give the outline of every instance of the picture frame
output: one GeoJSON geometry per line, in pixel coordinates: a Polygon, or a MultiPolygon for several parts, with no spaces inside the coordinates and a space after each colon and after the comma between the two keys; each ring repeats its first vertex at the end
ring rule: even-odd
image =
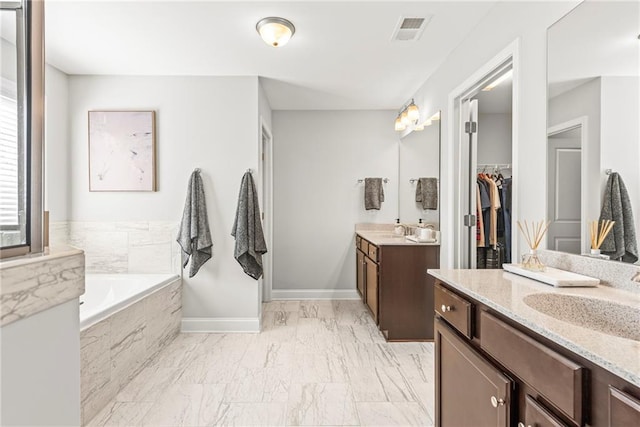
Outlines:
{"type": "Polygon", "coordinates": [[[150,192],[157,191],[156,176],[156,149],[155,110],[98,111],[93,110],[88,112],[88,146],[89,168],[89,192],[150,192]]]}

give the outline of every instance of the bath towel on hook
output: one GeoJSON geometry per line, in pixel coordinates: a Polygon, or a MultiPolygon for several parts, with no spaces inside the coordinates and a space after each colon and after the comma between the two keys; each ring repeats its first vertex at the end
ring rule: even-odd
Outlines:
{"type": "Polygon", "coordinates": [[[212,257],[212,243],[208,221],[203,184],[199,169],[195,169],[190,176],[184,209],[179,231],[176,239],[181,248],[182,258],[182,267],[185,268],[191,257],[191,263],[189,273],[189,277],[195,276],[204,263],[212,257]]]}
{"type": "Polygon", "coordinates": [[[257,280],[262,276],[263,270],[262,255],[267,254],[267,249],[262,227],[260,210],[259,206],[257,193],[251,172],[247,171],[243,176],[238,201],[235,221],[233,226],[232,235],[235,239],[235,244],[234,257],[242,267],[245,273],[251,277],[257,280]]]}

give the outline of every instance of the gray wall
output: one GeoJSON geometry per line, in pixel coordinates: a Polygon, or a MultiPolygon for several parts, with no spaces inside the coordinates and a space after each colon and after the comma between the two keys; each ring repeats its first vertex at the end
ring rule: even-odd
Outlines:
{"type": "Polygon", "coordinates": [[[398,215],[398,137],[393,129],[394,111],[273,111],[274,150],[274,296],[294,296],[299,294],[278,294],[278,290],[355,290],[354,224],[362,222],[391,223],[398,215]],[[358,184],[357,179],[367,177],[385,177],[391,180],[384,188],[385,200],[380,211],[365,211],[363,200],[363,184],[358,184]]]}
{"type": "Polygon", "coordinates": [[[480,113],[478,116],[478,127],[477,160],[477,164],[510,164],[512,161],[512,114],[504,114],[492,113],[486,114],[480,113]]]}

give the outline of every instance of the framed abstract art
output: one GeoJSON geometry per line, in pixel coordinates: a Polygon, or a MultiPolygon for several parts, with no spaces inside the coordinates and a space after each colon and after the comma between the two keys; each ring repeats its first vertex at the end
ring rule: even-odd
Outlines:
{"type": "Polygon", "coordinates": [[[97,192],[104,191],[156,191],[155,120],[155,111],[89,111],[88,116],[89,142],[89,190],[97,192]]]}

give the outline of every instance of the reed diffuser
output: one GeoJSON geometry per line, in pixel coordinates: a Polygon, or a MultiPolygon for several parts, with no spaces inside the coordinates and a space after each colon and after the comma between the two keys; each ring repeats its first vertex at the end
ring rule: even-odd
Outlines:
{"type": "Polygon", "coordinates": [[[546,221],[533,222],[529,224],[525,219],[524,222],[517,221],[517,224],[530,249],[529,253],[522,255],[522,267],[532,271],[544,271],[545,266],[538,257],[537,250],[549,226],[550,222],[546,221]]]}
{"type": "Polygon", "coordinates": [[[591,248],[591,255],[597,256],[597,257],[601,256],[600,248],[607,236],[612,229],[616,221],[608,220],[603,220],[598,223],[598,221],[594,221],[590,222],[591,248]]]}

